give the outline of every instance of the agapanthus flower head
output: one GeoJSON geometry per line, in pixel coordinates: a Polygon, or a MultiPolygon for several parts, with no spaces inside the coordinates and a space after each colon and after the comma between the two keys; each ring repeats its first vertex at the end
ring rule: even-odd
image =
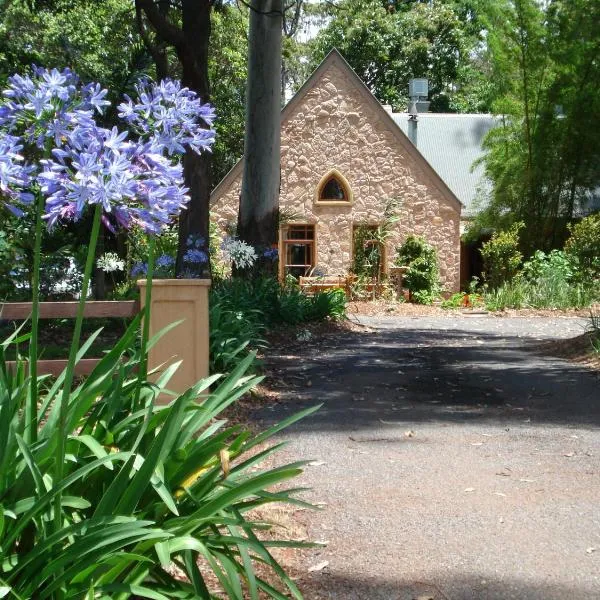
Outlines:
{"type": "Polygon", "coordinates": [[[234,268],[243,269],[249,268],[253,266],[257,258],[256,250],[250,245],[238,239],[232,237],[228,237],[222,242],[221,247],[224,258],[230,262],[234,268]]]}
{"type": "Polygon", "coordinates": [[[189,248],[194,248],[199,249],[205,247],[205,241],[204,237],[198,234],[189,234],[186,240],[186,246],[189,248]]]}
{"type": "MultiPolygon", "coordinates": [[[[215,133],[209,128],[215,118],[212,107],[201,103],[195,94],[177,82],[167,80],[158,85],[143,81],[137,88],[139,98],[122,103],[120,111],[130,129],[104,128],[95,118],[108,104],[106,90],[96,83],[82,85],[76,75],[68,69],[61,71],[34,67],[29,74],[11,76],[0,100],[0,193],[15,211],[15,201],[24,203],[32,201],[31,188],[35,187],[46,199],[46,218],[49,228],[63,221],[78,220],[89,205],[101,205],[103,221],[108,228],[140,226],[147,233],[159,233],[185,208],[189,200],[188,191],[184,184],[182,164],[175,158],[190,148],[197,152],[210,149],[215,133]],[[26,164],[26,156],[42,156],[34,167],[26,164]]],[[[193,248],[201,250],[203,242],[193,248]]]]}
{"type": "Polygon", "coordinates": [[[172,256],[163,254],[156,259],[155,264],[157,268],[168,269],[175,265],[175,260],[172,256]]]}
{"type": "Polygon", "coordinates": [[[94,111],[102,112],[104,107],[111,104],[103,98],[108,93],[97,84],[82,86],[77,76],[69,69],[60,70],[54,69],[50,70],[33,66],[30,73],[25,75],[14,75],[8,79],[8,85],[2,94],[4,101],[0,110],[0,126],[10,133],[20,136],[26,144],[31,144],[45,150],[47,138],[54,138],[55,145],[60,145],[64,137],[80,128],[88,126],[93,122],[92,116],[94,111]]]}
{"type": "Polygon", "coordinates": [[[7,135],[0,131],[0,201],[4,200],[4,206],[17,216],[21,216],[23,212],[18,205],[30,205],[34,198],[27,190],[31,184],[32,168],[24,163],[24,158],[21,154],[23,148],[16,137],[7,135]]]}
{"type": "Polygon", "coordinates": [[[131,269],[130,273],[132,277],[137,277],[146,275],[148,270],[148,266],[147,263],[143,262],[136,262],[138,263],[134,263],[131,269]]]}
{"type": "Polygon", "coordinates": [[[137,98],[126,97],[126,101],[119,105],[119,115],[142,136],[146,137],[159,152],[166,152],[170,155],[183,153],[188,147],[198,153],[209,150],[214,142],[215,133],[211,128],[215,118],[214,108],[209,104],[202,103],[196,93],[184,87],[177,81],[166,79],[157,84],[145,79],[136,85],[137,98]]]}
{"type": "Polygon", "coordinates": [[[268,248],[263,251],[263,257],[269,260],[275,261],[278,257],[278,249],[276,248],[268,248]]]}
{"type": "Polygon", "coordinates": [[[186,263],[198,265],[204,264],[208,262],[208,256],[206,252],[202,250],[195,248],[190,248],[184,253],[183,257],[183,261],[186,263]]]}
{"type": "Polygon", "coordinates": [[[125,266],[125,262],[114,252],[107,252],[97,259],[97,267],[101,270],[107,273],[119,271],[123,271],[125,266]]]}

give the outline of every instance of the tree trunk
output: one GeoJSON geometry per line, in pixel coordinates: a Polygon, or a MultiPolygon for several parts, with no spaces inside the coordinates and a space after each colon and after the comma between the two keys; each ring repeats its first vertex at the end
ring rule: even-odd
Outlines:
{"type": "MultiPolygon", "coordinates": [[[[182,47],[176,49],[183,69],[182,84],[197,92],[203,102],[207,102],[209,98],[208,57],[211,28],[210,13],[212,6],[208,0],[182,0],[182,29],[186,44],[182,47]]],[[[208,252],[209,234],[209,207],[211,184],[211,153],[205,152],[200,155],[188,150],[183,161],[186,186],[189,188],[190,202],[187,209],[181,213],[179,224],[178,251],[176,269],[178,275],[184,271],[183,256],[187,249],[187,240],[189,235],[199,236],[205,240],[205,248],[208,252]]],[[[210,263],[206,263],[197,275],[210,278],[210,263]]]]}
{"type": "Polygon", "coordinates": [[[282,0],[253,0],[250,15],[248,74],[246,109],[246,124],[244,154],[244,169],[238,223],[238,234],[240,239],[254,246],[260,251],[270,247],[277,242],[277,233],[280,179],[281,72],[282,40],[282,0]]]}
{"type": "MultiPolygon", "coordinates": [[[[182,81],[183,85],[196,92],[203,103],[209,100],[208,58],[211,27],[212,0],[181,0],[181,28],[169,19],[166,10],[162,10],[151,0],[136,0],[136,8],[138,12],[138,26],[143,37],[147,38],[141,16],[143,12],[161,44],[172,46],[175,50],[182,67],[182,81]]],[[[187,249],[187,239],[191,235],[203,238],[205,242],[205,250],[208,251],[209,227],[209,204],[211,185],[211,155],[206,151],[200,156],[188,150],[183,159],[185,183],[189,189],[190,201],[187,209],[180,214],[179,227],[178,250],[176,269],[177,275],[184,275],[186,270],[183,257],[187,249]]],[[[165,71],[166,66],[159,48],[156,52],[155,60],[158,75],[165,71]]],[[[194,276],[210,277],[210,265],[207,263],[194,272],[194,276]]]]}

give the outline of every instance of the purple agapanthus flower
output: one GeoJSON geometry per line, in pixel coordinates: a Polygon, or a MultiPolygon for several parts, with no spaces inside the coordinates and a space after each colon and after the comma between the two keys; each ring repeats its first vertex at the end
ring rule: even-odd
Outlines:
{"type": "Polygon", "coordinates": [[[126,101],[119,105],[119,115],[142,136],[149,140],[153,148],[161,153],[166,152],[170,155],[183,153],[187,147],[198,153],[209,150],[214,142],[215,133],[211,128],[215,118],[214,108],[208,104],[203,104],[194,92],[184,87],[177,81],[166,79],[159,84],[143,81],[136,86],[137,99],[126,96],[126,101]]]}
{"type": "Polygon", "coordinates": [[[163,254],[156,259],[155,264],[157,268],[169,268],[175,265],[175,259],[169,255],[163,254]]]}
{"type": "Polygon", "coordinates": [[[196,264],[203,264],[208,262],[208,256],[206,252],[202,250],[194,248],[191,248],[186,251],[183,257],[183,261],[187,263],[196,264]]]}
{"type": "Polygon", "coordinates": [[[5,205],[15,216],[20,216],[24,213],[18,205],[30,205],[35,196],[27,191],[31,183],[32,168],[24,163],[24,159],[21,153],[23,148],[16,137],[4,134],[0,130],[0,200],[5,199],[5,205]]]}
{"type": "Polygon", "coordinates": [[[130,272],[131,276],[134,277],[146,275],[148,270],[148,266],[147,263],[141,262],[136,262],[138,263],[134,263],[130,272]]]}
{"type": "Polygon", "coordinates": [[[196,234],[189,234],[186,240],[186,247],[190,248],[202,249],[205,245],[205,240],[203,236],[196,234]]]}
{"type": "Polygon", "coordinates": [[[106,99],[107,92],[97,84],[82,85],[76,75],[68,69],[61,71],[34,67],[30,75],[10,77],[0,103],[0,194],[12,201],[31,202],[30,188],[36,187],[46,198],[46,219],[50,228],[61,221],[78,220],[89,205],[101,205],[104,223],[110,228],[139,226],[148,233],[158,233],[184,209],[190,199],[184,183],[182,164],[175,159],[189,148],[197,152],[208,150],[215,139],[211,128],[214,117],[213,107],[201,103],[193,92],[170,80],[157,84],[142,82],[137,88],[139,98],[122,103],[119,110],[132,131],[102,128],[95,118],[109,103],[106,99]],[[24,157],[43,155],[35,166],[27,165],[24,157]]]}
{"type": "Polygon", "coordinates": [[[266,248],[263,253],[263,257],[267,259],[272,261],[277,260],[278,256],[278,249],[276,248],[266,248]]]}

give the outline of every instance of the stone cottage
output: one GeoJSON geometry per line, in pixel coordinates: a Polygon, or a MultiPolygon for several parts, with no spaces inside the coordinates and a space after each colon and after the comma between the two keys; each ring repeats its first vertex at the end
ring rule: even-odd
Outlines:
{"type": "MultiPolygon", "coordinates": [[[[390,114],[375,98],[338,52],[333,50],[283,109],[281,124],[281,171],[280,210],[282,217],[279,242],[280,274],[304,275],[314,270],[326,275],[345,275],[352,266],[353,238],[357,225],[377,226],[383,222],[386,208],[392,200],[399,202],[398,217],[383,253],[386,271],[393,261],[396,248],[411,234],[421,235],[438,250],[442,284],[447,291],[458,291],[460,276],[460,236],[461,202],[415,147],[390,114]]],[[[236,223],[243,168],[240,160],[211,193],[211,217],[225,232],[236,223]]]]}

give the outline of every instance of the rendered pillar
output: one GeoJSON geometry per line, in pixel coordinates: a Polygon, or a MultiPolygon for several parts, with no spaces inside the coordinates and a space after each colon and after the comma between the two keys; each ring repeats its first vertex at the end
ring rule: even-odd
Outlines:
{"type": "MultiPolygon", "coordinates": [[[[152,283],[152,292],[150,318],[150,338],[175,321],[183,321],[160,338],[157,344],[150,350],[148,358],[148,369],[151,370],[161,365],[165,368],[179,360],[183,361],[167,386],[172,391],[182,393],[201,379],[207,377],[209,373],[209,289],[212,282],[208,279],[154,279],[152,283]]],[[[145,307],[146,280],[138,281],[141,309],[145,307]]],[[[163,400],[168,401],[166,395],[163,400]]]]}

